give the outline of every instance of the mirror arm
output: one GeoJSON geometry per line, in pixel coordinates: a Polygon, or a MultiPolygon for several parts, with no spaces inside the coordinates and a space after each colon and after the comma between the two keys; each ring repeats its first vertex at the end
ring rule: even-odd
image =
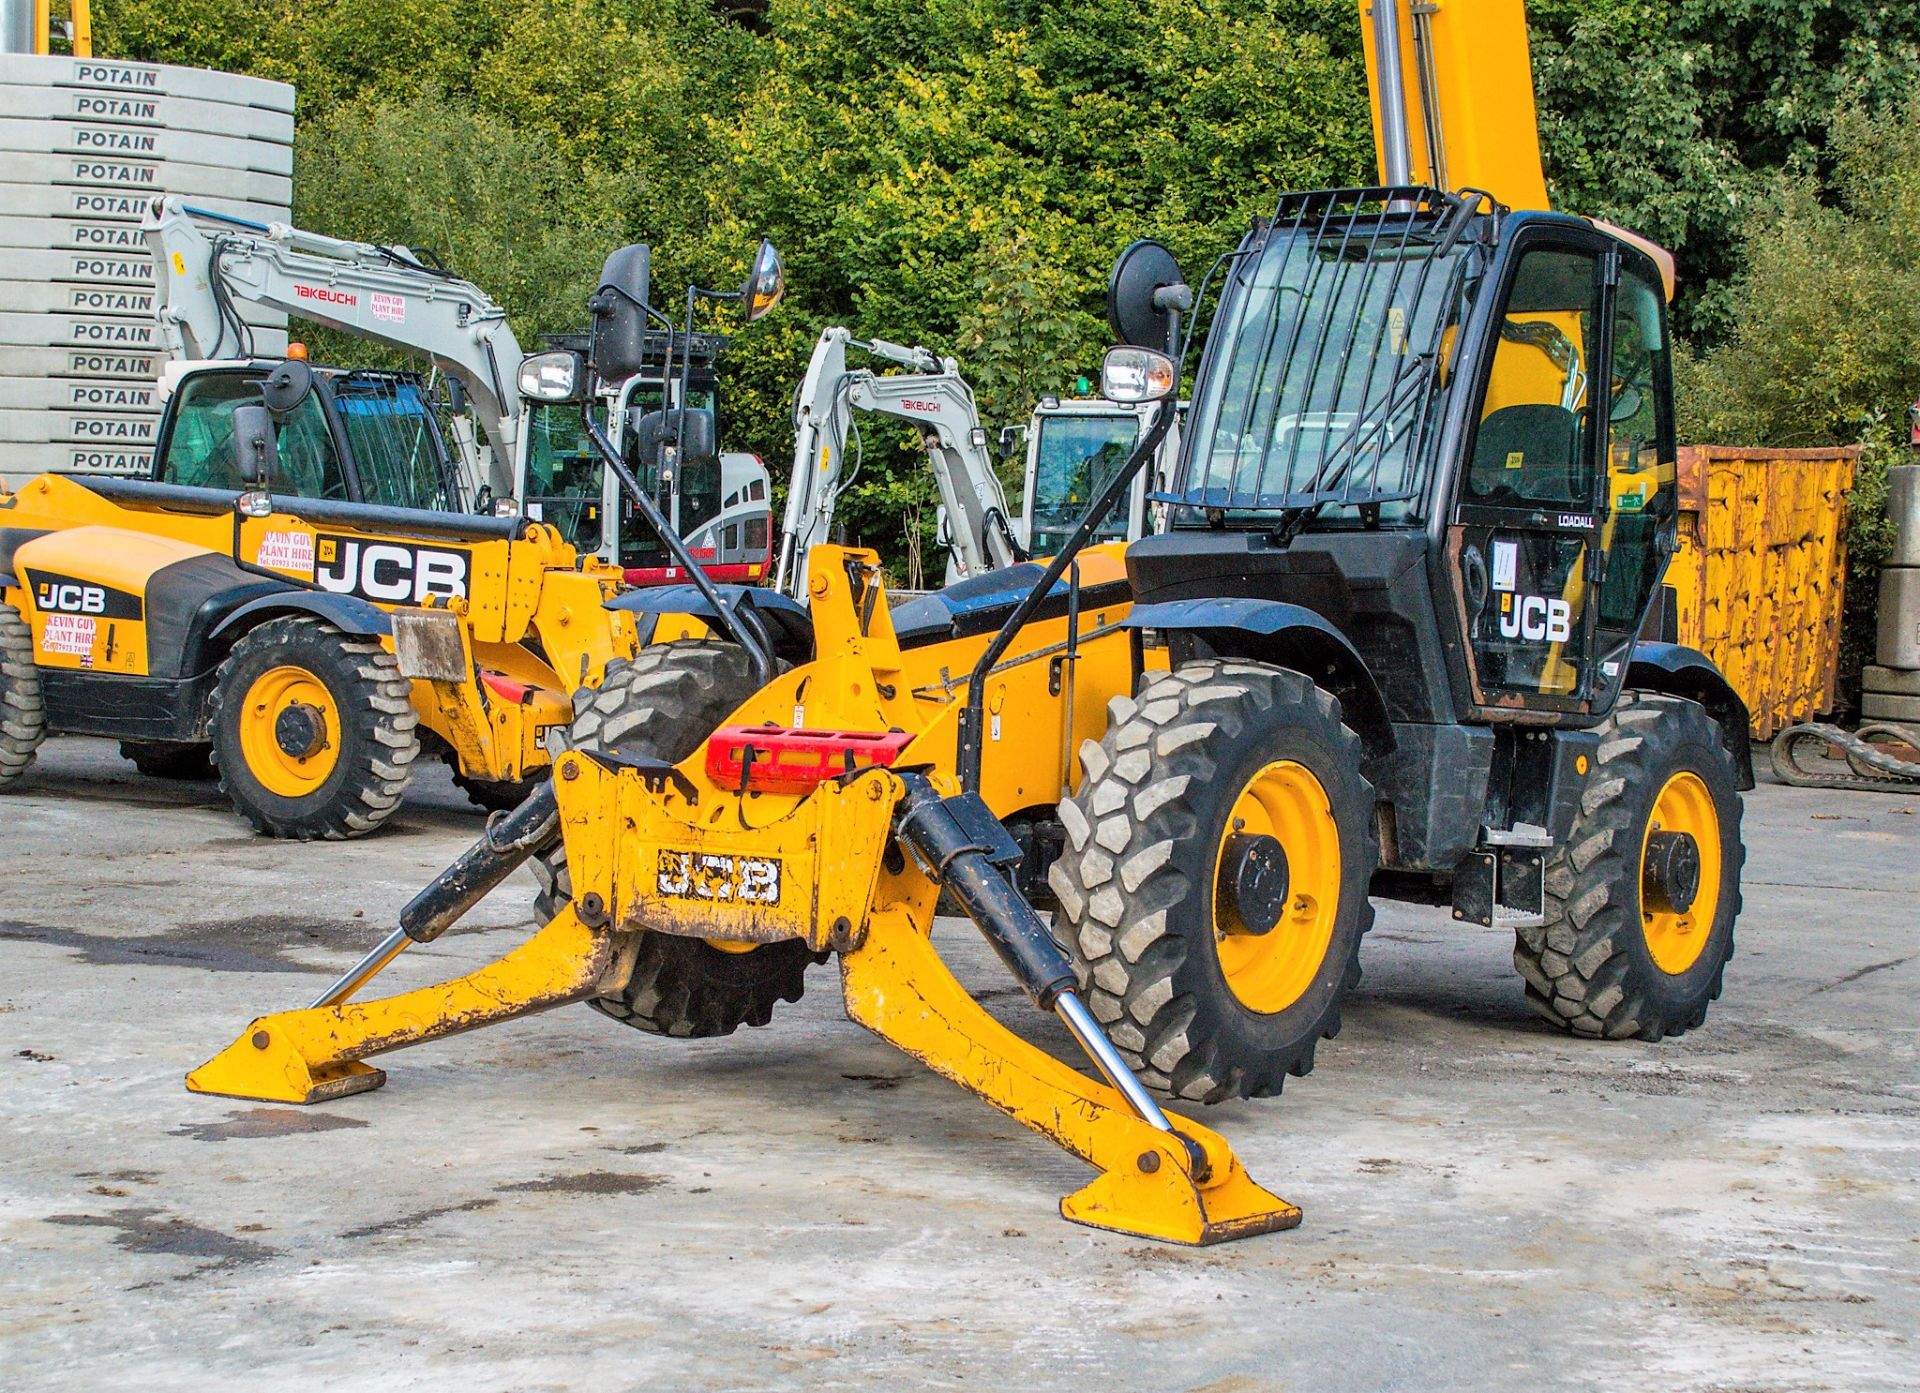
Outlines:
{"type": "Polygon", "coordinates": [[[748,655],[757,689],[767,686],[773,675],[772,655],[761,637],[724,600],[711,578],[692,556],[684,542],[634,476],[592,416],[591,402],[583,405],[583,422],[588,438],[674,559],[687,570],[689,578],[713,610],[722,628],[748,655]]]}
{"type": "Polygon", "coordinates": [[[981,773],[985,681],[990,671],[1120,498],[1129,491],[1134,477],[1154,454],[1170,430],[1177,410],[1178,388],[1163,402],[1149,430],[1143,435],[1123,468],[1111,479],[1041,576],[1001,627],[970,673],[965,707],[960,714],[957,741],[958,769],[963,792],[979,792],[981,773]]]}

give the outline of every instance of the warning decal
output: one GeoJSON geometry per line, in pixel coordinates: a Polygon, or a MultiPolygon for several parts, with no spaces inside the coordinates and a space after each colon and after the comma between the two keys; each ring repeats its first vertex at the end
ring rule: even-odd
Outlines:
{"type": "Polygon", "coordinates": [[[98,623],[92,616],[53,614],[46,616],[39,646],[44,653],[76,656],[90,660],[98,623]]]}
{"type": "Polygon", "coordinates": [[[304,532],[289,532],[269,531],[262,540],[257,557],[257,564],[272,569],[290,572],[311,577],[314,571],[314,549],[312,536],[304,532]]]}

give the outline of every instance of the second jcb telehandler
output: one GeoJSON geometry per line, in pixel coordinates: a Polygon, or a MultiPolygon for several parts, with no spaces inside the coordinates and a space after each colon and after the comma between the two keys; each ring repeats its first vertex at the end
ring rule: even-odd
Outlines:
{"type": "Polygon", "coordinates": [[[196,1091],[304,1103],[380,1085],[369,1056],[576,999],[656,1035],[711,1036],[766,1022],[814,963],[835,954],[848,1015],[1099,1170],[1061,1209],[1084,1224],[1198,1244],[1293,1226],[1300,1212],[1250,1180],[1225,1139],[1156,1100],[1219,1101],[1276,1094],[1338,1027],[1376,894],[1440,902],[1462,921],[1510,927],[1528,1001],[1552,1023],[1583,1036],[1655,1040],[1699,1025],[1720,989],[1740,902],[1740,791],[1751,784],[1746,711],[1699,654],[1639,639],[1675,533],[1675,461],[1664,267],[1640,242],[1575,216],[1505,208],[1486,194],[1391,184],[1285,195],[1215,267],[1220,286],[1162,532],[1129,546],[1086,544],[1171,427],[1194,298],[1165,250],[1136,242],[1114,268],[1104,396],[1160,403],[1148,430],[1053,559],[999,570],[892,608],[872,552],[821,546],[809,558],[806,606],[703,583],[672,601],[711,620],[712,638],[654,645],[584,702],[554,779],[408,905],[389,937],[310,1008],[261,1018],[187,1080],[196,1091]],[[407,943],[431,940],[529,856],[538,860],[543,928],[502,959],[456,980],[366,1001],[358,993],[407,943]],[[980,928],[1034,1004],[1056,1013],[1098,1067],[1098,1081],[1051,1057],[993,1020],[948,971],[931,930],[944,895],[980,928]]]}
{"type": "MultiPolygon", "coordinates": [[[[499,516],[443,506],[395,506],[347,485],[401,456],[349,431],[345,381],[293,359],[277,364],[201,365],[168,403],[154,480],[43,475],[0,498],[0,791],[24,773],[49,732],[114,737],[145,772],[218,774],[224,794],[259,832],[300,839],[364,836],[394,814],[423,750],[441,753],[473,800],[493,810],[515,806],[550,767],[549,741],[573,719],[571,698],[645,641],[632,613],[605,607],[631,573],[591,554],[598,530],[575,549],[558,499],[551,522],[518,511],[529,499],[498,498],[499,516]]],[[[686,357],[649,364],[648,249],[634,245],[610,256],[597,297],[596,380],[613,402],[634,400],[649,366],[685,394],[686,357]]],[[[673,420],[673,477],[719,474],[711,411],[649,409],[644,398],[609,424],[626,451],[673,420]]],[[[510,392],[517,423],[522,396],[589,400],[577,355],[559,352],[524,360],[511,348],[512,376],[486,397],[495,453],[514,448],[498,402],[510,392]]],[[[454,363],[457,319],[502,326],[451,302],[477,290],[434,273],[445,332],[427,338],[431,318],[415,305],[410,333],[441,345],[435,361],[454,363]]],[[[745,291],[725,293],[758,317],[779,298],[780,262],[764,243],[745,291]]],[[[645,499],[628,499],[638,528],[679,494],[650,478],[645,499]]],[[[376,263],[347,299],[399,282],[394,267],[376,263]]],[[[668,345],[689,343],[691,324],[666,336],[668,345]]]]}

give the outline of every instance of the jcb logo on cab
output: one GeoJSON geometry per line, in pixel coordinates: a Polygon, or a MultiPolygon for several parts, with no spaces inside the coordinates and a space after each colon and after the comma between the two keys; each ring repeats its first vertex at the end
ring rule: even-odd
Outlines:
{"type": "Polygon", "coordinates": [[[1571,608],[1566,600],[1536,596],[1509,596],[1500,617],[1500,634],[1507,638],[1522,638],[1530,641],[1565,642],[1570,639],[1571,608]]]}

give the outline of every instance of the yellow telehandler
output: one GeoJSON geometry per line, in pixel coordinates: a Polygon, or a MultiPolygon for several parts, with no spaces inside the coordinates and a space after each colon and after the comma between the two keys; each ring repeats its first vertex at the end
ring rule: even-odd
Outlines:
{"type": "MultiPolygon", "coordinates": [[[[1061,1204],[1070,1220],[1176,1242],[1209,1243],[1294,1226],[1300,1211],[1250,1180],[1224,1137],[1159,1103],[1275,1096],[1338,1029],[1376,894],[1449,905],[1456,920],[1508,928],[1527,1000],[1542,1017],[1576,1036],[1656,1040],[1700,1026],[1721,988],[1740,905],[1740,791],[1752,785],[1747,713],[1722,676],[1695,651],[1639,639],[1673,542],[1677,508],[1665,265],[1637,239],[1584,219],[1404,180],[1369,187],[1288,193],[1217,263],[1221,286],[1160,531],[1133,544],[1088,545],[1171,428],[1194,296],[1164,247],[1135,242],[1113,269],[1103,397],[1157,405],[1149,427],[1050,562],[1012,565],[894,608],[870,551],[820,546],[809,555],[806,603],[698,582],[678,596],[623,595],[616,606],[680,608],[709,624],[709,638],[653,645],[585,700],[553,779],[406,906],[397,929],[308,1008],[262,1017],[187,1080],[198,1092],[306,1103],[379,1086],[371,1056],[574,1000],[663,1036],[709,1036],[764,1023],[823,955],[834,955],[849,1016],[1096,1167],[1097,1177],[1061,1204]],[[455,980],[373,1000],[359,993],[408,943],[430,941],[529,857],[543,881],[538,932],[500,960],[455,980]],[[953,978],[931,932],[943,895],[977,926],[1035,1005],[1059,1015],[1100,1076],[1074,1070],[1001,1027],[953,978]]],[[[1526,72],[1517,3],[1415,14],[1372,0],[1380,87],[1400,93],[1400,19],[1438,25],[1506,11],[1501,50],[1526,72]]],[[[1391,99],[1381,128],[1388,169],[1407,169],[1407,111],[1391,99]]]]}

